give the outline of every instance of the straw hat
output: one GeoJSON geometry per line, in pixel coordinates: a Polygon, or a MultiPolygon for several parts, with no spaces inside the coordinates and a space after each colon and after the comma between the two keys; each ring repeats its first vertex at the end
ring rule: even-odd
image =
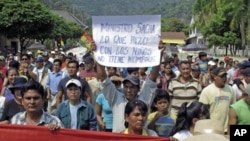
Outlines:
{"type": "Polygon", "coordinates": [[[230,140],[225,137],[225,136],[218,134],[210,133],[212,134],[205,134],[197,135],[190,137],[187,138],[182,141],[228,141],[230,140]]]}
{"type": "Polygon", "coordinates": [[[195,123],[194,132],[195,135],[199,134],[212,133],[224,135],[224,127],[222,123],[217,120],[207,119],[203,119],[205,120],[199,120],[195,123]]]}
{"type": "Polygon", "coordinates": [[[229,139],[224,136],[224,128],[223,124],[216,120],[209,119],[205,119],[203,120],[199,120],[195,123],[194,132],[194,136],[186,138],[184,141],[229,141],[229,139]]]}

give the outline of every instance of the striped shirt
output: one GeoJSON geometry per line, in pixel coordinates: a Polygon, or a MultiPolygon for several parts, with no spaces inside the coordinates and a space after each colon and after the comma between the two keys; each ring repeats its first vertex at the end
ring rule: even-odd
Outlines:
{"type": "Polygon", "coordinates": [[[172,98],[171,104],[172,108],[178,110],[184,102],[188,102],[196,100],[198,100],[198,98],[200,94],[202,89],[200,83],[199,85],[199,81],[196,79],[192,78],[186,83],[181,82],[180,77],[179,75],[179,77],[172,79],[170,82],[168,90],[169,94],[172,98]]]}
{"type": "MultiPolygon", "coordinates": [[[[40,119],[37,123],[36,125],[39,126],[47,126],[51,124],[52,124],[56,125],[60,127],[64,127],[62,123],[59,118],[58,118],[55,116],[51,115],[46,112],[43,111],[43,112],[40,119]]],[[[11,122],[11,124],[28,125],[27,121],[26,120],[26,111],[22,112],[20,112],[16,114],[16,115],[12,117],[11,122]]]]}

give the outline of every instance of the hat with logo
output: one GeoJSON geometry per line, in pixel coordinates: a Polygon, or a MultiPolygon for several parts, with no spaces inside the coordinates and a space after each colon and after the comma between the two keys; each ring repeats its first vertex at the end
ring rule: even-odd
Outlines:
{"type": "Polygon", "coordinates": [[[135,85],[139,86],[140,85],[140,81],[138,77],[130,75],[128,75],[123,81],[123,83],[128,82],[128,81],[135,85]]]}
{"type": "Polygon", "coordinates": [[[69,85],[73,84],[77,86],[78,87],[82,88],[81,82],[77,79],[72,79],[68,80],[68,82],[66,84],[66,89],[69,85]]]}
{"type": "Polygon", "coordinates": [[[199,71],[200,69],[198,65],[191,65],[191,69],[194,71],[199,71]]]}
{"type": "Polygon", "coordinates": [[[221,67],[218,67],[212,70],[212,72],[213,74],[219,76],[223,76],[224,74],[228,74],[227,73],[226,69],[221,67]]]}

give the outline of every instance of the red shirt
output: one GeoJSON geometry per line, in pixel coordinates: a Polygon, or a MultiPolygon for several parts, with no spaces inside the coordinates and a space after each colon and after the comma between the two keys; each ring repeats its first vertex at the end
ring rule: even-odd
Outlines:
{"type": "Polygon", "coordinates": [[[89,72],[88,72],[84,70],[83,70],[79,72],[79,77],[82,77],[80,78],[87,80],[85,81],[91,80],[97,77],[97,73],[93,71],[89,72]]]}
{"type": "Polygon", "coordinates": [[[2,91],[3,84],[5,76],[6,76],[7,68],[5,67],[0,67],[0,91],[2,91]]]}

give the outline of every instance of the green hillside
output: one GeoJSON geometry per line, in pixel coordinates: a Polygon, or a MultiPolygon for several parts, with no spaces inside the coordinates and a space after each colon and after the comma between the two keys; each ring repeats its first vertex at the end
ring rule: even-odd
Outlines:
{"type": "Polygon", "coordinates": [[[52,9],[64,9],[69,11],[75,15],[83,22],[90,25],[90,20],[93,15],[97,16],[102,15],[136,15],[153,14],[157,14],[162,15],[162,18],[169,18],[176,17],[187,23],[189,23],[191,19],[191,12],[192,6],[195,0],[42,0],[46,5],[52,9]]]}

